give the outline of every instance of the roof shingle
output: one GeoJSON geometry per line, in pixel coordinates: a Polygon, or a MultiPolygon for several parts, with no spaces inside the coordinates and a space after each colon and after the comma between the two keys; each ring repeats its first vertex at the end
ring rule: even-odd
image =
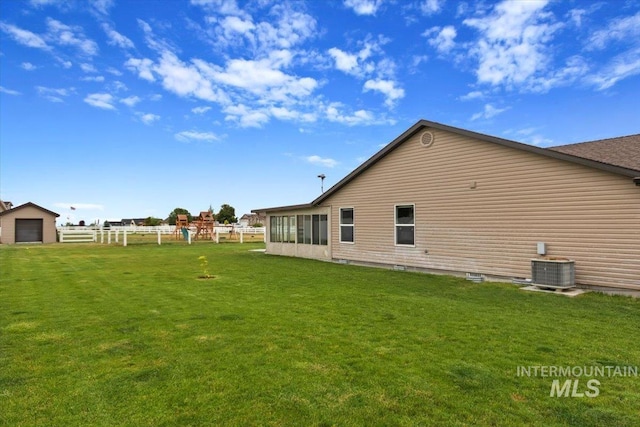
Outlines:
{"type": "Polygon", "coordinates": [[[633,170],[640,171],[640,134],[626,136],[559,146],[547,148],[550,150],[607,164],[621,167],[633,170]]]}

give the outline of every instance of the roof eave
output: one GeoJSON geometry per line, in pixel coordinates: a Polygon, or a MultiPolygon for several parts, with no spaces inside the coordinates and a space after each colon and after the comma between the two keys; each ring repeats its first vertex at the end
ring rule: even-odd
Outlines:
{"type": "Polygon", "coordinates": [[[257,214],[264,213],[266,214],[274,212],[288,211],[295,210],[308,209],[316,206],[312,203],[306,203],[304,204],[291,205],[283,206],[266,208],[252,209],[251,212],[257,214]]]}

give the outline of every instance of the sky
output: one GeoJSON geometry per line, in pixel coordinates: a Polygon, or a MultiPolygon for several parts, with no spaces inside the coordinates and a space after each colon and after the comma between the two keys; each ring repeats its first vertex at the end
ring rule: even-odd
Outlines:
{"type": "Polygon", "coordinates": [[[151,217],[165,218],[176,208],[186,208],[194,215],[211,207],[216,213],[224,203],[234,207],[238,218],[252,209],[310,202],[335,183],[421,119],[543,147],[640,133],[640,0],[587,1],[316,0],[309,1],[163,0],[3,0],[0,4],[0,198],[16,205],[32,202],[60,214],[59,223],[151,217]]]}

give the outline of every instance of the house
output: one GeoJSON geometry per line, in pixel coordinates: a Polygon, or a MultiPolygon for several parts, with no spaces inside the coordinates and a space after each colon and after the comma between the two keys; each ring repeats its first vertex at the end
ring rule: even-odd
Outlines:
{"type": "Polygon", "coordinates": [[[256,224],[264,224],[266,220],[266,216],[255,213],[252,213],[248,214],[244,214],[238,221],[241,227],[250,227],[255,225],[256,224]]]}
{"type": "Polygon", "coordinates": [[[60,215],[30,202],[19,206],[0,212],[0,219],[2,227],[2,234],[0,237],[0,243],[6,244],[21,243],[56,243],[57,237],[55,220],[60,215]]]}
{"type": "Polygon", "coordinates": [[[252,210],[267,215],[267,253],[311,258],[329,261],[385,266],[438,273],[483,275],[489,279],[506,280],[531,277],[532,260],[546,257],[567,258],[575,261],[575,281],[577,285],[617,287],[640,290],[640,135],[546,149],[423,120],[417,123],[311,203],[252,210]]]}
{"type": "Polygon", "coordinates": [[[4,201],[0,200],[0,213],[11,209],[12,207],[12,203],[9,201],[4,201]]]}
{"type": "Polygon", "coordinates": [[[121,221],[124,226],[131,226],[133,227],[138,226],[144,226],[146,219],[147,218],[123,218],[121,221]]]}

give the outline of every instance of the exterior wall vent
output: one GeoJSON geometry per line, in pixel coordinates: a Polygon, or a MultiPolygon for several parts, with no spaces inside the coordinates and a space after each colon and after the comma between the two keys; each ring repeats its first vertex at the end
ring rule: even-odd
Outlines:
{"type": "Polygon", "coordinates": [[[480,283],[484,282],[485,278],[482,274],[478,273],[474,273],[468,272],[466,274],[466,280],[471,281],[475,283],[480,283]]]}
{"type": "Polygon", "coordinates": [[[575,264],[573,260],[563,259],[531,259],[532,275],[532,284],[543,287],[564,289],[565,288],[571,288],[575,286],[575,264]]]}
{"type": "Polygon", "coordinates": [[[421,145],[425,147],[429,147],[433,144],[434,140],[434,136],[432,132],[427,131],[421,134],[420,141],[421,145]]]}

